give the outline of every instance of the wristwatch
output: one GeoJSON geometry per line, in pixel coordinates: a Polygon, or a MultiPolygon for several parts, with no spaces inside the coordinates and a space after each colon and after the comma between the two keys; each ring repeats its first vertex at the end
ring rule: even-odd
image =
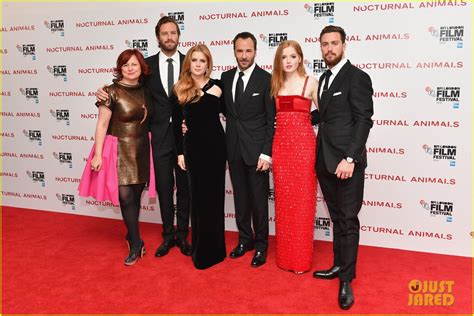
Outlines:
{"type": "Polygon", "coordinates": [[[351,164],[352,162],[353,164],[354,160],[352,157],[347,157],[345,158],[347,162],[351,164]]]}

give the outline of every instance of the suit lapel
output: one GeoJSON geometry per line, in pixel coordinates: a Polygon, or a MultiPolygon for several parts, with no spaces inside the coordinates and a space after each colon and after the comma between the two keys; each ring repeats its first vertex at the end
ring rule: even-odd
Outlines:
{"type": "MultiPolygon", "coordinates": [[[[347,73],[352,66],[350,62],[348,60],[344,66],[343,66],[334,79],[329,88],[327,92],[322,95],[320,104],[322,105],[321,114],[321,116],[326,109],[329,102],[333,96],[334,92],[338,90],[340,86],[343,82],[347,74],[347,73]]],[[[320,85],[321,87],[321,83],[320,81],[320,85]]]]}
{"type": "Polygon", "coordinates": [[[243,95],[241,104],[237,110],[240,112],[245,105],[249,103],[248,102],[251,97],[254,90],[254,87],[257,86],[259,77],[259,67],[257,64],[251,74],[244,91],[244,95],[243,95]]]}
{"type": "Polygon", "coordinates": [[[237,70],[237,68],[234,68],[229,74],[227,81],[228,82],[224,82],[225,89],[225,93],[226,101],[225,99],[226,104],[230,105],[230,109],[231,109],[233,113],[236,113],[236,110],[234,102],[234,96],[232,92],[232,88],[235,75],[235,73],[237,70]]]}
{"type": "Polygon", "coordinates": [[[155,84],[157,85],[161,95],[163,95],[167,96],[167,93],[164,88],[162,83],[160,71],[159,57],[159,53],[160,54],[162,53],[160,52],[155,56],[157,57],[155,61],[156,69],[156,75],[157,81],[155,84]]]}
{"type": "Polygon", "coordinates": [[[181,72],[185,57],[185,55],[180,52],[179,51],[180,61],[180,69],[179,74],[180,72],[179,77],[181,73],[181,72]]]}
{"type": "Polygon", "coordinates": [[[320,92],[322,88],[322,84],[325,79],[326,75],[324,72],[323,75],[320,77],[318,85],[318,101],[319,109],[321,112],[323,105],[321,101],[321,94],[320,92]]]}

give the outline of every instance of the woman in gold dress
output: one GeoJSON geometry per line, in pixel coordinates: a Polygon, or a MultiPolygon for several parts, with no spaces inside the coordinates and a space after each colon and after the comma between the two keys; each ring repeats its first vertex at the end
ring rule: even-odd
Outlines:
{"type": "Polygon", "coordinates": [[[107,100],[95,103],[99,109],[99,115],[95,135],[95,153],[91,163],[92,171],[99,172],[103,165],[102,149],[107,135],[111,135],[117,138],[117,162],[118,198],[122,215],[128,231],[126,239],[129,246],[129,254],[123,264],[132,266],[145,252],[144,243],[140,236],[138,223],[140,208],[141,195],[146,184],[150,179],[150,148],[148,134],[148,123],[150,112],[148,92],[140,83],[142,77],[150,72],[141,53],[135,49],[127,49],[118,56],[114,75],[116,79],[105,90],[109,96],[107,100]]]}

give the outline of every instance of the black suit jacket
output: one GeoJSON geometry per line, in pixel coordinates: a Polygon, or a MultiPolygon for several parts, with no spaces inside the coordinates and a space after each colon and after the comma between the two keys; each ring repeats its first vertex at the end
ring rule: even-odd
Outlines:
{"type": "Polygon", "coordinates": [[[275,104],[270,94],[271,86],[271,75],[267,72],[256,65],[250,77],[244,92],[241,104],[238,108],[235,106],[232,91],[233,81],[237,68],[222,73],[221,79],[223,86],[223,92],[222,97],[225,104],[226,112],[226,139],[228,160],[233,162],[235,155],[237,146],[240,146],[241,153],[245,163],[248,165],[257,165],[260,154],[271,156],[274,131],[274,122],[276,113],[275,104]]]}
{"type": "MultiPolygon", "coordinates": [[[[173,96],[168,97],[161,80],[159,65],[159,55],[162,52],[144,59],[149,67],[151,74],[145,77],[144,83],[150,92],[152,100],[153,114],[150,120],[150,129],[152,133],[152,145],[153,157],[156,159],[172,152],[176,152],[176,148],[174,140],[173,129],[170,119],[172,115],[174,108],[173,96]]],[[[179,52],[180,58],[180,71],[181,69],[185,55],[179,52]]]]}
{"type": "MultiPolygon", "coordinates": [[[[373,102],[372,98],[373,92],[372,83],[369,75],[347,61],[338,73],[328,90],[319,99],[319,114],[320,118],[318,134],[317,151],[323,146],[323,154],[328,171],[334,173],[340,161],[346,157],[352,157],[356,162],[356,167],[366,168],[367,164],[366,149],[366,144],[370,129],[373,124],[372,118],[373,112],[373,102]]],[[[319,83],[318,96],[322,83],[325,78],[321,77],[319,83]]],[[[314,112],[313,117],[318,113],[314,112]]]]}

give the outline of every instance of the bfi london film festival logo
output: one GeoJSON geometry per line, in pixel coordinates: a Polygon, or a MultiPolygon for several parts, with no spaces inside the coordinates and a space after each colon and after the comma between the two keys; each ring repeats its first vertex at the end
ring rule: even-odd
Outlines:
{"type": "Polygon", "coordinates": [[[45,176],[44,172],[40,171],[29,171],[29,170],[25,172],[29,178],[32,179],[33,183],[40,183],[42,187],[45,187],[45,176]]]}
{"type": "Polygon", "coordinates": [[[314,229],[317,230],[324,230],[324,235],[326,236],[330,236],[330,228],[331,222],[330,218],[324,217],[316,217],[315,220],[314,229]]]}
{"type": "Polygon", "coordinates": [[[42,138],[41,131],[39,130],[23,130],[23,134],[28,138],[30,142],[38,142],[38,146],[42,146],[42,138]]]}
{"type": "Polygon", "coordinates": [[[71,194],[56,193],[56,196],[59,201],[65,206],[71,206],[71,210],[75,210],[75,196],[71,194]]]}
{"type": "Polygon", "coordinates": [[[143,57],[148,57],[148,40],[146,39],[134,39],[132,40],[126,40],[125,42],[128,47],[132,49],[137,49],[145,56],[143,57]]]}
{"type": "Polygon", "coordinates": [[[334,23],[334,20],[335,6],[334,2],[323,2],[321,3],[305,4],[304,7],[307,12],[313,15],[314,19],[318,20],[321,18],[328,18],[328,23],[334,23]]]}
{"type": "Polygon", "coordinates": [[[70,115],[69,110],[65,109],[59,109],[53,110],[55,109],[50,109],[50,114],[55,118],[57,122],[65,122],[67,126],[70,126],[70,115]]]}
{"type": "Polygon", "coordinates": [[[453,294],[454,282],[453,280],[426,280],[422,281],[418,280],[411,280],[408,284],[409,293],[408,298],[408,306],[453,306],[455,299],[453,294]]]}
{"type": "Polygon", "coordinates": [[[64,20],[52,20],[48,21],[46,20],[45,19],[44,24],[49,30],[50,28],[51,33],[57,33],[61,36],[64,37],[65,33],[64,24],[64,20]]]}
{"type": "Polygon", "coordinates": [[[36,60],[36,53],[35,44],[23,44],[21,45],[17,44],[16,46],[18,51],[23,54],[24,58],[25,57],[31,56],[32,60],[36,60]]]}
{"type": "Polygon", "coordinates": [[[327,66],[324,61],[323,59],[319,59],[307,60],[305,59],[303,62],[307,70],[311,72],[315,75],[319,75],[323,73],[323,72],[327,70],[327,66]]]}
{"type": "Polygon", "coordinates": [[[453,145],[433,145],[433,147],[430,146],[426,144],[425,143],[422,147],[426,154],[432,156],[434,162],[435,161],[436,162],[445,160],[449,161],[449,165],[454,168],[456,165],[457,146],[453,145]]]}
{"type": "Polygon", "coordinates": [[[448,103],[452,103],[452,107],[455,109],[459,109],[460,105],[460,101],[459,103],[461,88],[459,87],[435,87],[437,88],[426,87],[425,90],[428,95],[436,99],[436,102],[439,104],[448,103]]]}
{"type": "Polygon", "coordinates": [[[268,198],[269,202],[274,203],[275,199],[275,193],[274,189],[269,189],[268,198]]]}
{"type": "Polygon", "coordinates": [[[169,12],[166,14],[162,13],[161,12],[160,17],[167,16],[173,19],[178,25],[180,29],[180,31],[184,31],[185,29],[185,22],[184,24],[185,19],[184,12],[182,11],[178,12],[169,12]]]}
{"type": "Polygon", "coordinates": [[[453,212],[454,204],[453,202],[445,201],[430,201],[420,200],[420,204],[422,208],[428,211],[429,211],[430,216],[434,217],[441,216],[439,217],[444,217],[446,218],[446,222],[450,222],[449,223],[453,221],[453,212]]]}
{"type": "Polygon", "coordinates": [[[20,93],[25,96],[27,100],[34,100],[38,105],[39,101],[39,93],[38,88],[20,88],[20,93]]]}
{"type": "Polygon", "coordinates": [[[65,65],[57,65],[49,66],[48,64],[47,69],[55,78],[61,78],[61,76],[66,83],[67,80],[67,66],[65,65]]]}
{"type": "Polygon", "coordinates": [[[270,49],[272,49],[278,47],[280,43],[287,40],[288,38],[288,33],[270,33],[266,35],[262,33],[259,36],[261,40],[267,44],[270,49]]]}
{"type": "Polygon", "coordinates": [[[432,36],[439,39],[440,44],[445,44],[455,42],[457,48],[463,48],[464,26],[442,26],[438,28],[433,27],[429,27],[428,31],[430,32],[432,36]]]}
{"type": "Polygon", "coordinates": [[[60,165],[68,165],[69,169],[73,167],[72,160],[73,162],[73,158],[72,153],[66,152],[53,152],[53,157],[57,160],[59,161],[60,165]]]}

